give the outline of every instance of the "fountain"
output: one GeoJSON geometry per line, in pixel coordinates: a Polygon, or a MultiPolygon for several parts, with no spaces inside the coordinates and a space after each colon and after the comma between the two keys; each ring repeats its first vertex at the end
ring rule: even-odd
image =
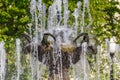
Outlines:
{"type": "MultiPolygon", "coordinates": [[[[77,8],[75,8],[73,14],[72,12],[72,16],[74,16],[74,20],[76,21],[72,22],[76,24],[72,25],[68,24],[69,18],[71,14],[68,8],[68,0],[54,0],[52,5],[48,7],[48,13],[46,13],[46,8],[45,4],[42,3],[42,0],[31,0],[30,5],[30,12],[32,16],[32,19],[30,24],[29,25],[29,33],[23,33],[23,39],[25,40],[16,39],[16,69],[16,74],[14,79],[11,78],[11,80],[22,80],[20,76],[24,73],[24,69],[25,67],[21,64],[22,56],[23,55],[29,55],[28,58],[28,64],[27,68],[30,70],[28,72],[29,78],[27,79],[32,80],[46,80],[44,79],[53,80],[100,80],[101,77],[100,72],[101,56],[102,52],[102,48],[101,46],[97,46],[90,41],[91,37],[88,30],[89,30],[92,23],[92,18],[90,13],[89,4],[89,0],[83,0],[83,4],[79,1],[77,4],[77,8]],[[92,64],[96,71],[94,78],[91,78],[90,62],[88,60],[88,55],[92,56],[96,56],[96,63],[92,64]],[[89,19],[89,23],[85,22],[85,14],[86,12],[89,19]],[[47,77],[43,77],[45,70],[47,70],[47,77]],[[77,19],[81,17],[80,21],[77,19]],[[79,27],[81,28],[78,32],[79,27]],[[25,54],[21,54],[21,53],[25,53],[25,54]],[[47,14],[48,16],[45,15],[47,14]]],[[[0,80],[5,80],[6,74],[6,55],[4,47],[4,42],[1,42],[0,45],[0,80]]],[[[109,51],[107,45],[108,47],[109,42],[110,41],[106,40],[106,53],[110,52],[109,51]]]]}
{"type": "MultiPolygon", "coordinates": [[[[45,23],[46,15],[46,8],[44,4],[42,4],[42,0],[37,0],[39,1],[33,0],[31,0],[31,6],[30,10],[32,17],[32,21],[30,27],[30,33],[32,32],[31,27],[34,27],[34,33],[32,37],[31,35],[33,34],[24,34],[25,37],[28,38],[28,43],[26,47],[23,49],[27,49],[25,50],[32,55],[34,55],[40,62],[48,67],[49,71],[49,80],[69,80],[69,70],[70,66],[74,68],[72,65],[76,64],[80,59],[81,57],[81,66],[83,67],[83,71],[82,75],[84,75],[83,79],[86,80],[90,77],[89,76],[87,72],[86,72],[88,69],[89,68],[86,56],[88,51],[91,50],[94,54],[94,51],[93,46],[89,45],[89,38],[88,34],[84,32],[85,27],[84,29],[83,27],[85,26],[84,18],[86,9],[84,8],[87,8],[89,18],[90,22],[87,27],[87,28],[91,26],[92,20],[90,13],[89,6],[89,1],[85,0],[84,0],[82,16],[81,23],[80,23],[82,26],[81,34],[77,34],[78,27],[79,21],[78,23],[78,18],[81,14],[81,7],[82,3],[79,1],[77,4],[77,8],[75,8],[73,15],[75,18],[75,24],[74,26],[70,26],[68,23],[69,16],[70,12],[68,9],[68,0],[54,0],[52,5],[49,7],[48,12],[48,24],[45,23]],[[82,36],[83,36],[83,39],[79,45],[78,46],[77,39],[82,36]],[[64,12],[62,9],[62,5],[64,9],[64,12]],[[47,30],[46,28],[45,24],[46,26],[47,24],[47,30]],[[62,22],[63,20],[63,24],[62,22]]],[[[31,67],[32,71],[30,72],[36,71],[32,69],[33,67],[32,65],[31,67]]],[[[81,77],[74,77],[75,80],[81,77]]],[[[34,76],[30,79],[33,80],[34,80],[34,76]]],[[[33,73],[37,75],[40,73],[33,73]]],[[[39,76],[37,76],[37,79],[39,79],[39,76]]],[[[40,66],[36,65],[37,66],[36,68],[40,66]]],[[[33,62],[31,63],[35,63],[37,62],[33,62]]]]}
{"type": "MultiPolygon", "coordinates": [[[[48,68],[48,72],[49,76],[48,75],[48,80],[70,80],[69,74],[69,70],[70,66],[74,71],[74,67],[72,67],[76,64],[81,64],[81,65],[83,68],[83,74],[82,72],[83,77],[77,77],[79,76],[74,77],[74,80],[81,79],[88,80],[89,76],[87,72],[88,64],[86,54],[87,56],[87,52],[91,50],[94,54],[95,52],[92,45],[91,47],[89,44],[89,38],[88,34],[84,32],[84,24],[85,8],[87,8],[90,20],[90,24],[88,24],[88,27],[90,27],[90,25],[92,22],[92,21],[89,9],[89,1],[85,0],[84,1],[83,12],[81,11],[82,3],[79,1],[77,4],[77,8],[75,8],[73,15],[75,18],[75,22],[74,26],[70,26],[68,23],[70,12],[68,9],[68,0],[54,0],[53,4],[49,7],[48,12],[48,17],[46,17],[46,8],[45,4],[42,3],[42,0],[31,0],[30,5],[30,12],[32,16],[31,24],[29,24],[30,30],[29,34],[27,33],[23,33],[23,37],[24,36],[26,40],[23,41],[23,45],[21,49],[20,43],[21,45],[22,43],[19,38],[16,41],[16,72],[17,74],[14,79],[19,80],[20,80],[20,77],[23,71],[22,70],[21,57],[22,55],[20,54],[22,50],[26,53],[28,53],[30,54],[29,58],[30,76],[31,74],[30,79],[33,80],[37,80],[42,79],[42,67],[39,65],[44,65],[48,68]],[[78,24],[79,26],[78,18],[81,14],[80,13],[82,12],[82,20],[80,24],[82,25],[81,32],[82,33],[78,34],[78,24]],[[83,40],[78,45],[77,40],[82,36],[83,36],[83,40]],[[46,18],[48,18],[48,23],[47,25],[46,23],[46,18]],[[64,9],[63,11],[62,9],[62,5],[64,9]],[[46,28],[46,24],[47,26],[47,30],[46,28]],[[82,59],[81,60],[81,61],[78,60],[82,59]]],[[[4,80],[5,78],[5,61],[6,57],[2,58],[2,56],[5,56],[4,47],[3,49],[4,43],[2,42],[0,47],[2,47],[1,49],[3,50],[1,56],[1,80],[4,80]]],[[[78,73],[74,75],[81,75],[81,74],[78,73]]]]}

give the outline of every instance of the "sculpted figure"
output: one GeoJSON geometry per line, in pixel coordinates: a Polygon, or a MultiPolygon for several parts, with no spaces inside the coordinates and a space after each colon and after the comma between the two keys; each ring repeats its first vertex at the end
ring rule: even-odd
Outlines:
{"type": "MultiPolygon", "coordinates": [[[[70,80],[68,72],[69,68],[71,64],[71,61],[72,61],[73,64],[75,64],[80,60],[80,56],[82,53],[82,49],[81,45],[83,42],[87,42],[87,44],[89,44],[89,37],[87,33],[82,33],[75,38],[73,42],[73,44],[69,45],[61,45],[61,50],[58,49],[54,50],[54,46],[51,46],[52,43],[54,44],[58,44],[56,42],[56,36],[55,38],[52,34],[48,33],[44,33],[43,38],[40,44],[37,44],[38,53],[37,57],[38,55],[38,60],[47,66],[48,66],[49,70],[49,76],[48,80],[70,80]],[[80,36],[83,36],[83,38],[80,44],[80,46],[76,46],[75,44],[78,38],[82,37],[80,36]],[[53,38],[53,42],[51,43],[48,39],[48,36],[51,36],[53,38]],[[71,60],[69,59],[73,59],[71,60]]],[[[29,42],[29,46],[28,44],[24,45],[24,50],[28,53],[32,52],[33,50],[34,52],[34,48],[32,48],[33,46],[32,41],[28,35],[24,35],[28,41],[29,42]]],[[[95,51],[94,46],[90,46],[88,45],[87,50],[88,50],[87,52],[91,51],[92,53],[96,53],[96,49],[95,51]]]]}

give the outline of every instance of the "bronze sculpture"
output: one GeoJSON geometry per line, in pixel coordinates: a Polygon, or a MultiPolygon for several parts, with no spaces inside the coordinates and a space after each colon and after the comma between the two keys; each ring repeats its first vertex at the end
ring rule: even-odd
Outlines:
{"type": "MultiPolygon", "coordinates": [[[[51,44],[49,40],[48,42],[48,36],[51,36],[52,37],[54,41],[52,42],[56,44],[55,41],[56,43],[56,37],[55,37],[50,33],[44,33],[43,38],[40,44],[37,44],[38,54],[35,56],[38,56],[38,60],[47,66],[48,66],[49,70],[49,76],[48,80],[70,80],[68,72],[69,68],[71,64],[70,60],[71,61],[72,61],[73,64],[75,64],[80,60],[80,56],[82,53],[82,48],[81,46],[83,42],[87,42],[87,44],[89,44],[89,38],[88,33],[82,33],[76,37],[73,41],[73,45],[72,43],[71,46],[61,45],[61,51],[58,50],[56,51],[55,52],[53,46],[49,45],[51,44]],[[80,36],[83,36],[83,38],[80,44],[80,46],[77,46],[75,45],[78,38],[82,37],[80,36]],[[60,76],[62,77],[59,77],[60,76]]],[[[34,51],[33,44],[32,44],[25,46],[24,49],[25,50],[29,53],[33,51],[34,51]]],[[[87,50],[93,52],[91,53],[96,53],[96,51],[93,47],[95,46],[90,46],[88,45],[87,50]]],[[[32,41],[28,35],[24,34],[24,35],[30,44],[32,41]]]]}

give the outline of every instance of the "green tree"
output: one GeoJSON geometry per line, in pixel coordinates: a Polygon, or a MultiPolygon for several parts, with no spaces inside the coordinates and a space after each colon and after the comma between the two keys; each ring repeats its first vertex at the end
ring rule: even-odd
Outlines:
{"type": "Polygon", "coordinates": [[[5,41],[5,45],[7,56],[7,67],[6,80],[10,80],[12,76],[15,76],[16,72],[15,74],[16,70],[15,72],[15,66],[14,62],[16,61],[15,50],[15,40],[16,38],[20,38],[20,36],[23,32],[27,30],[28,26],[27,25],[30,21],[30,15],[29,8],[30,0],[0,0],[0,41],[3,41],[1,40],[5,41]]]}
{"type": "Polygon", "coordinates": [[[93,30],[92,34],[93,33],[97,36],[99,40],[104,41],[106,37],[107,38],[111,38],[109,37],[115,36],[118,42],[119,42],[120,37],[119,33],[120,35],[119,29],[120,31],[120,23],[119,25],[120,20],[117,16],[116,18],[115,15],[117,12],[120,16],[120,9],[116,6],[120,4],[116,1],[112,0],[111,1],[107,0],[101,0],[103,1],[99,0],[91,0],[90,6],[91,8],[91,12],[93,19],[92,32],[93,30]]]}
{"type": "Polygon", "coordinates": [[[27,24],[30,20],[29,17],[30,16],[29,9],[29,0],[0,0],[0,40],[1,38],[4,39],[6,41],[4,38],[11,37],[15,37],[19,36],[22,32],[26,30],[27,24]]]}
{"type": "MultiPolygon", "coordinates": [[[[8,55],[7,54],[9,68],[8,73],[8,78],[6,79],[10,80],[10,78],[15,71],[14,69],[15,67],[15,63],[13,66],[14,61],[16,60],[15,55],[15,40],[16,38],[20,38],[20,36],[25,30],[27,33],[28,27],[28,23],[31,22],[30,8],[30,0],[0,0],[0,41],[4,40],[6,44],[5,45],[7,51],[6,51],[8,55]]],[[[96,35],[96,38],[100,41],[97,43],[104,41],[106,37],[107,38],[111,38],[113,36],[115,36],[118,42],[120,43],[120,18],[115,16],[116,13],[120,15],[120,9],[116,6],[120,4],[120,3],[114,0],[90,0],[90,8],[92,16],[93,22],[92,27],[91,25],[91,30],[90,30],[92,34],[96,35]]],[[[69,2],[69,9],[72,13],[73,12],[77,2],[80,1],[82,1],[83,4],[83,0],[68,0],[69,2]]],[[[53,3],[53,0],[44,0],[42,1],[46,4],[47,8],[53,3]]],[[[70,16],[70,20],[72,24],[74,20],[73,16],[70,16]]],[[[26,75],[28,74],[23,74],[24,77],[28,76],[26,75]]],[[[104,63],[105,58],[102,62],[104,63]]],[[[24,59],[22,62],[25,63],[24,59]]],[[[27,66],[26,64],[23,65],[27,66]]],[[[25,79],[23,78],[22,78],[23,80],[25,79]]],[[[26,71],[27,73],[27,68],[26,71]]],[[[104,67],[103,65],[102,67],[104,67]]],[[[86,18],[87,20],[87,17],[86,18]]]]}

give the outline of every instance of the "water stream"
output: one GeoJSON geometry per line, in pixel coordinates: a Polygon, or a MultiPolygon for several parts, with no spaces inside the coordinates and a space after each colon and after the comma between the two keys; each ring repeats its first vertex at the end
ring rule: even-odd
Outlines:
{"type": "MultiPolygon", "coordinates": [[[[84,0],[82,5],[82,2],[77,2],[77,7],[75,8],[73,13],[72,14],[68,8],[68,0],[54,0],[52,5],[48,7],[48,13],[46,13],[46,5],[42,3],[42,0],[31,0],[30,3],[30,12],[32,16],[32,19],[30,24],[29,25],[29,34],[31,42],[29,43],[31,51],[29,53],[29,63],[30,73],[29,71],[30,76],[29,80],[44,80],[49,78],[49,80],[66,80],[65,77],[69,80],[90,80],[91,75],[90,74],[90,66],[87,58],[88,52],[88,47],[91,45],[87,42],[79,43],[78,42],[76,46],[73,41],[80,33],[87,32],[89,30],[92,23],[92,17],[91,17],[89,5],[90,1],[88,0],[84,0]],[[42,47],[40,46],[45,33],[49,33],[53,35],[55,37],[55,41],[53,38],[47,36],[49,41],[50,46],[47,48],[48,50],[47,54],[44,50],[44,47],[46,47],[46,45],[42,47]],[[74,16],[73,25],[70,25],[68,22],[70,18],[71,14],[74,16]],[[47,68],[47,77],[44,78],[43,76],[46,69],[44,68],[47,68]],[[87,15],[89,19],[89,23],[86,23],[85,18],[87,15]],[[75,53],[81,53],[74,59],[73,58],[73,57],[75,53]],[[37,55],[41,54],[42,58],[40,62],[39,56],[37,55]],[[78,58],[77,57],[81,58],[76,62],[73,61],[78,58]],[[70,75],[69,72],[69,68],[72,69],[70,75]],[[39,52],[40,50],[45,52],[41,53],[39,52]],[[80,30],[78,31],[78,27],[80,27],[80,30]],[[64,52],[63,49],[67,49],[64,52]],[[78,19],[81,18],[80,20],[78,19]],[[52,49],[52,54],[51,52],[52,49]],[[66,67],[67,64],[67,69],[66,67]]],[[[20,39],[16,39],[16,69],[17,73],[16,76],[16,80],[20,80],[20,77],[23,71],[22,71],[23,66],[21,64],[21,56],[22,52],[21,47],[21,43],[20,39]]],[[[6,53],[4,47],[5,42],[0,42],[0,80],[5,80],[6,70],[6,53]]],[[[102,47],[98,45],[97,49],[96,62],[95,70],[96,68],[95,76],[94,80],[100,80],[101,75],[100,74],[100,64],[102,51],[102,47]]],[[[106,52],[107,56],[109,52],[109,47],[107,47],[110,41],[106,41],[106,52]]]]}
{"type": "Polygon", "coordinates": [[[21,54],[20,56],[21,50],[20,43],[20,39],[16,39],[16,55],[17,53],[16,57],[17,55],[16,61],[17,73],[17,75],[16,80],[20,80],[20,76],[22,68],[20,67],[22,67],[21,64],[21,54]]]}
{"type": "Polygon", "coordinates": [[[6,75],[6,53],[4,47],[5,42],[4,44],[4,42],[0,42],[0,80],[5,80],[5,75],[6,77],[5,73],[6,75]]]}

